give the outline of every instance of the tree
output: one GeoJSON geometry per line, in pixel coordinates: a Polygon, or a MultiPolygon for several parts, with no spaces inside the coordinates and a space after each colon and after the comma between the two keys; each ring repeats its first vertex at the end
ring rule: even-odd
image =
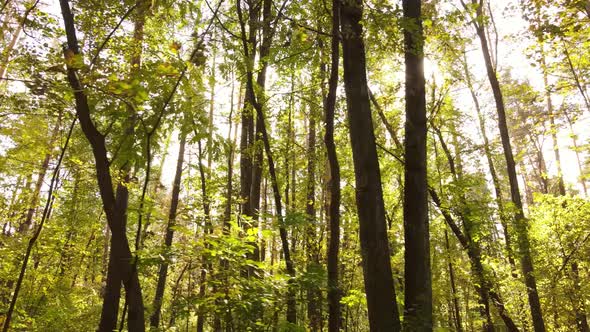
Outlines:
{"type": "Polygon", "coordinates": [[[401,331],[398,310],[390,263],[381,180],[370,105],[366,74],[364,45],[360,20],[362,16],[362,1],[352,1],[341,4],[341,23],[344,81],[346,95],[350,136],[354,163],[356,186],[355,190],[364,278],[370,329],[374,331],[401,331]]]}
{"type": "Polygon", "coordinates": [[[406,72],[405,77],[405,104],[406,116],[404,145],[405,149],[404,158],[404,224],[405,246],[405,288],[404,331],[431,331],[433,326],[432,317],[432,296],[429,233],[428,210],[426,138],[426,116],[425,85],[423,67],[423,53],[424,41],[421,18],[421,1],[403,1],[403,7],[405,23],[404,31],[405,61],[406,72]]]}

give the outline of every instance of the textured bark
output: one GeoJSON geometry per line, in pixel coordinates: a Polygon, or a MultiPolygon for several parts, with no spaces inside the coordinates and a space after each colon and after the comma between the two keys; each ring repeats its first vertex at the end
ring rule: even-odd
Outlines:
{"type": "Polygon", "coordinates": [[[534,274],[534,270],[527,227],[527,221],[524,214],[516,171],[516,166],[512,150],[506,117],[505,106],[502,93],[495,69],[492,63],[488,43],[483,24],[484,18],[482,4],[482,0],[472,0],[472,4],[476,6],[476,17],[472,22],[480,41],[487,74],[492,90],[495,102],[498,119],[498,125],[507,166],[507,171],[510,185],[511,197],[512,202],[516,210],[514,223],[518,238],[517,244],[520,261],[528,296],[529,305],[535,332],[545,332],[545,327],[542,310],[537,289],[536,278],[534,274]]]}
{"type": "MultiPolygon", "coordinates": [[[[253,178],[253,149],[255,138],[254,127],[253,106],[247,93],[244,101],[241,118],[240,156],[240,188],[241,214],[247,216],[252,216],[250,197],[253,178]]],[[[247,38],[245,30],[243,36],[245,44],[244,47],[249,49],[248,55],[245,59],[247,69],[252,72],[254,64],[256,56],[255,47],[257,39],[257,34],[258,28],[256,23],[259,15],[259,11],[256,7],[253,0],[249,9],[249,34],[247,38]]],[[[245,22],[240,22],[245,25],[245,22]]]]}
{"type": "MultiPolygon", "coordinates": [[[[176,167],[174,180],[173,181],[171,201],[164,241],[165,249],[168,253],[173,243],[174,230],[179,202],[179,198],[183,166],[184,162],[184,156],[186,141],[186,134],[181,132],[180,137],[179,150],[176,167]]],[[[161,263],[159,269],[156,291],[152,306],[153,312],[150,318],[150,326],[154,328],[158,328],[160,321],[161,309],[168,273],[168,268],[169,266],[167,254],[165,258],[161,263]]]]}
{"type": "Polygon", "coordinates": [[[424,40],[421,18],[421,0],[403,0],[404,19],[413,23],[404,29],[405,59],[406,72],[405,77],[405,108],[406,114],[404,152],[405,167],[403,215],[404,216],[405,252],[405,288],[404,331],[431,331],[433,327],[432,308],[432,291],[430,257],[427,180],[426,135],[427,134],[423,48],[424,40]]]}
{"type": "Polygon", "coordinates": [[[356,188],[355,192],[359,223],[362,261],[370,331],[401,331],[390,261],[390,254],[388,242],[380,171],[373,127],[367,82],[365,52],[360,21],[362,17],[362,1],[354,0],[341,3],[341,18],[344,82],[346,94],[350,135],[354,165],[356,188]]]}

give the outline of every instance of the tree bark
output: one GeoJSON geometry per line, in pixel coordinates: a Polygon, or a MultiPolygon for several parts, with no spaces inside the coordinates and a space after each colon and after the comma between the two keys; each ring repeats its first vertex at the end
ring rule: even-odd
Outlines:
{"type": "Polygon", "coordinates": [[[406,73],[405,78],[405,107],[406,115],[404,153],[405,167],[404,203],[405,265],[405,288],[404,331],[431,331],[433,326],[432,309],[432,292],[430,258],[427,181],[426,134],[427,134],[426,119],[425,86],[423,63],[423,47],[424,41],[421,18],[421,0],[403,0],[403,6],[404,18],[410,22],[412,28],[404,28],[405,60],[406,73]]]}
{"type": "Polygon", "coordinates": [[[328,243],[328,260],[327,264],[328,274],[328,332],[339,332],[342,319],[342,314],[340,302],[341,295],[338,274],[338,266],[340,250],[340,166],[334,140],[334,114],[336,110],[336,96],[338,85],[338,66],[340,62],[340,43],[339,39],[340,35],[340,0],[332,0],[332,34],[330,44],[331,53],[330,76],[328,80],[328,93],[324,102],[324,119],[325,125],[324,142],[328,159],[329,171],[330,177],[328,181],[329,195],[328,220],[330,225],[330,233],[328,243]]]}
{"type": "MultiPolygon", "coordinates": [[[[507,257],[512,269],[515,270],[516,264],[514,258],[514,253],[512,247],[512,238],[508,226],[510,219],[507,214],[504,205],[504,200],[500,180],[494,165],[492,151],[485,127],[485,120],[476,94],[471,79],[471,74],[468,68],[467,61],[464,54],[463,64],[466,82],[470,92],[475,108],[477,114],[479,127],[484,143],[484,151],[488,165],[489,170],[494,188],[495,197],[496,204],[498,208],[499,219],[503,230],[507,257]]],[[[515,271],[512,276],[516,276],[515,271]]]]}
{"type": "Polygon", "coordinates": [[[51,150],[53,150],[56,141],[58,137],[62,114],[60,113],[58,120],[50,135],[50,139],[49,143],[47,147],[50,151],[45,154],[44,159],[40,168],[39,174],[33,190],[31,201],[26,214],[24,221],[20,224],[18,229],[19,233],[25,232],[30,229],[33,223],[33,219],[36,211],[39,200],[40,193],[42,188],[52,155],[51,150]]]}
{"type": "Polygon", "coordinates": [[[452,302],[453,306],[454,313],[454,321],[457,332],[462,332],[463,330],[462,322],[461,318],[461,314],[456,287],[455,276],[450,247],[447,230],[445,229],[444,233],[445,239],[445,245],[447,252],[449,278],[451,289],[452,302]]]}
{"type": "Polygon", "coordinates": [[[155,296],[153,302],[153,312],[150,318],[150,326],[153,328],[158,328],[160,321],[162,303],[168,274],[169,261],[169,252],[172,245],[174,233],[174,227],[176,223],[176,219],[179,202],[179,197],[180,191],[186,141],[186,133],[181,132],[180,135],[179,152],[178,154],[175,175],[173,182],[170,208],[168,216],[168,220],[164,242],[166,253],[164,260],[160,264],[157,283],[155,296]]]}
{"type": "MultiPolygon", "coordinates": [[[[131,266],[132,257],[126,233],[126,202],[122,205],[115,195],[112,178],[110,172],[110,163],[107,157],[107,152],[105,136],[98,131],[91,118],[88,100],[83,87],[78,78],[76,69],[68,66],[67,71],[68,82],[73,91],[76,104],[76,113],[84,133],[92,148],[100,193],[107,221],[112,232],[109,271],[107,275],[107,283],[99,327],[99,331],[104,332],[115,330],[116,326],[120,295],[120,285],[122,280],[129,298],[129,306],[128,327],[130,331],[145,331],[143,305],[137,270],[131,266]]],[[[66,57],[80,54],[73,17],[67,0],[60,0],[60,4],[67,37],[67,47],[63,50],[66,57]]]]}
{"type": "MultiPolygon", "coordinates": [[[[309,115],[309,120],[307,152],[308,165],[307,163],[306,214],[307,218],[306,239],[307,272],[313,274],[315,269],[320,265],[319,258],[318,246],[315,242],[317,241],[316,227],[317,223],[316,214],[315,201],[316,181],[315,177],[316,159],[316,121],[313,106],[310,104],[309,115]]],[[[307,314],[309,322],[309,329],[312,331],[319,331],[321,326],[322,321],[320,309],[320,290],[314,285],[310,286],[307,290],[307,314]]]]}
{"type": "MultiPolygon", "coordinates": [[[[284,223],[283,217],[281,197],[278,184],[275,166],[265,121],[264,112],[262,106],[258,101],[256,96],[252,68],[249,64],[246,73],[246,96],[256,112],[257,118],[260,124],[260,129],[264,146],[265,153],[267,157],[268,168],[272,185],[276,211],[286,267],[287,272],[290,277],[288,284],[287,307],[287,321],[292,324],[296,324],[297,318],[295,292],[294,286],[295,271],[290,251],[287,233],[284,223]]],[[[243,50],[245,59],[250,59],[250,51],[246,37],[246,32],[241,5],[241,0],[236,0],[236,9],[240,27],[243,50]]]]}
{"type": "Polygon", "coordinates": [[[483,0],[471,0],[476,7],[476,17],[472,22],[480,41],[483,56],[489,81],[493,92],[498,118],[498,125],[507,166],[507,170],[510,186],[511,196],[512,202],[516,209],[514,222],[518,237],[518,252],[521,262],[521,268],[524,276],[532,319],[535,332],[545,332],[545,327],[542,310],[537,289],[527,227],[527,221],[525,218],[521,199],[514,158],[512,151],[506,118],[505,106],[502,93],[495,69],[492,64],[487,38],[484,31],[483,0]]]}
{"type": "Polygon", "coordinates": [[[26,251],[21,264],[21,268],[9,306],[3,324],[2,332],[7,332],[9,329],[12,315],[16,306],[21,286],[24,279],[31,252],[42,230],[45,223],[49,218],[55,196],[53,195],[54,191],[57,186],[58,179],[61,165],[71,137],[76,121],[73,121],[71,125],[65,142],[53,173],[49,187],[48,198],[47,198],[42,217],[37,228],[32,236],[29,240],[26,251]]]}
{"type": "Polygon", "coordinates": [[[380,171],[375,142],[367,82],[365,53],[361,23],[363,1],[354,0],[341,3],[341,18],[344,82],[346,94],[349,124],[356,183],[356,202],[359,220],[361,252],[370,331],[400,331],[401,328],[390,262],[390,254],[387,233],[380,171]]]}

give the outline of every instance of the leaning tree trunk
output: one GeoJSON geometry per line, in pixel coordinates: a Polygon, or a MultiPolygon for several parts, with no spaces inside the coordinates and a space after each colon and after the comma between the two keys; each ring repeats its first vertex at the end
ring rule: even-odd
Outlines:
{"type": "Polygon", "coordinates": [[[404,19],[412,23],[411,28],[404,29],[406,75],[405,76],[405,109],[406,113],[404,166],[405,176],[403,212],[404,217],[405,251],[405,289],[404,330],[411,331],[431,331],[433,326],[432,309],[432,291],[430,257],[427,179],[426,136],[427,132],[426,119],[425,84],[423,66],[423,48],[424,40],[421,19],[421,0],[403,0],[404,19]]]}
{"type": "MultiPolygon", "coordinates": [[[[276,211],[286,267],[287,272],[290,277],[289,281],[287,299],[287,320],[289,323],[296,324],[296,302],[294,289],[294,285],[296,273],[291,256],[287,234],[287,231],[284,225],[281,197],[278,184],[275,166],[265,121],[264,112],[262,106],[257,99],[254,84],[252,63],[248,63],[246,73],[246,97],[256,112],[257,118],[260,124],[260,132],[267,160],[268,168],[272,185],[276,211]]],[[[241,40],[246,61],[251,58],[249,44],[246,38],[246,31],[244,19],[241,6],[241,0],[236,0],[236,9],[238,16],[238,21],[240,28],[241,40]]]]}
{"type": "Polygon", "coordinates": [[[362,0],[343,1],[341,8],[341,18],[344,82],[346,94],[349,124],[356,183],[356,201],[359,221],[362,261],[370,331],[401,331],[390,261],[390,253],[387,235],[383,197],[378,157],[376,148],[367,82],[365,52],[361,25],[362,11],[362,0]]]}
{"type": "Polygon", "coordinates": [[[492,63],[486,35],[483,23],[485,21],[482,8],[483,0],[472,0],[472,4],[476,6],[476,17],[472,22],[475,28],[481,44],[483,56],[489,81],[492,89],[497,111],[498,123],[504,154],[506,161],[512,202],[515,208],[515,226],[518,239],[517,243],[518,247],[518,252],[521,262],[521,268],[524,276],[532,319],[535,332],[542,332],[546,331],[535,277],[527,226],[527,221],[524,214],[516,171],[516,166],[512,150],[506,117],[505,106],[502,93],[495,69],[492,63]]]}
{"type": "Polygon", "coordinates": [[[44,159],[40,168],[39,174],[33,190],[31,201],[24,219],[22,223],[19,226],[18,230],[20,233],[25,232],[32,226],[33,220],[39,201],[40,192],[45,180],[46,175],[52,155],[51,151],[54,147],[56,139],[57,140],[61,124],[61,119],[62,115],[60,111],[60,114],[58,120],[54,127],[50,136],[51,137],[49,143],[47,147],[49,151],[45,154],[44,159]]]}
{"type": "MultiPolygon", "coordinates": [[[[478,124],[483,140],[484,151],[488,165],[489,170],[494,188],[496,199],[495,199],[501,224],[503,231],[508,262],[509,262],[513,271],[516,270],[512,242],[512,237],[508,227],[510,219],[507,214],[504,205],[504,200],[500,181],[493,160],[492,151],[485,127],[485,120],[474,88],[471,79],[471,74],[468,67],[465,55],[462,61],[465,75],[465,79],[473,101],[478,118],[478,124]]],[[[512,275],[517,276],[514,271],[512,275]]]]}
{"type": "MultiPolygon", "coordinates": [[[[109,266],[109,272],[107,273],[106,288],[99,327],[99,331],[113,331],[116,327],[120,296],[120,285],[122,280],[129,298],[129,306],[128,327],[130,331],[145,331],[144,320],[143,303],[137,270],[131,267],[132,257],[126,233],[125,219],[127,206],[120,204],[115,195],[113,188],[113,182],[110,172],[110,163],[108,159],[105,136],[99,132],[90,116],[90,106],[82,85],[78,78],[76,69],[68,65],[67,72],[68,82],[73,91],[76,104],[76,113],[84,134],[91,145],[95,161],[95,165],[100,194],[108,224],[112,233],[109,266]]],[[[67,47],[63,51],[66,58],[80,54],[73,16],[67,0],[60,0],[60,4],[67,37],[67,47]]]]}

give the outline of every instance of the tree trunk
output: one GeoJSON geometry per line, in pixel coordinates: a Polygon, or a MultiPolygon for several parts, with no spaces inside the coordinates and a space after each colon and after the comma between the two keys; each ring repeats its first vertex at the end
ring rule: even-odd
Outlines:
{"type": "Polygon", "coordinates": [[[359,222],[361,251],[370,330],[375,331],[401,331],[390,261],[390,254],[387,235],[381,179],[372,120],[366,74],[365,52],[360,21],[362,17],[362,0],[342,2],[341,19],[344,78],[348,113],[348,119],[354,164],[356,188],[356,200],[359,222]]]}
{"type": "Polygon", "coordinates": [[[56,140],[57,140],[61,124],[61,120],[62,116],[60,112],[60,114],[56,124],[51,133],[49,143],[47,147],[49,151],[45,154],[44,159],[41,165],[38,177],[33,190],[32,195],[31,201],[26,214],[24,221],[20,224],[18,229],[19,233],[25,232],[30,229],[33,223],[33,219],[36,211],[39,200],[40,193],[42,188],[52,155],[51,151],[53,150],[56,140]]]}
{"type": "Polygon", "coordinates": [[[576,322],[577,327],[579,332],[589,332],[590,328],[588,323],[586,314],[585,305],[582,295],[580,280],[578,263],[574,261],[571,265],[572,280],[575,292],[574,307],[576,322]]]}
{"type": "MultiPolygon", "coordinates": [[[[18,22],[16,30],[12,33],[12,37],[8,45],[3,49],[1,54],[2,58],[0,61],[0,82],[5,76],[9,65],[10,57],[12,52],[15,48],[18,42],[21,33],[23,29],[29,15],[36,7],[40,0],[36,0],[31,6],[26,9],[22,18],[18,22]]],[[[6,16],[8,20],[9,15],[6,15],[6,16]]]]}
{"type": "Polygon", "coordinates": [[[449,278],[451,289],[452,302],[453,306],[454,313],[454,321],[457,332],[462,332],[463,330],[460,307],[459,306],[457,290],[456,289],[455,276],[450,247],[447,230],[445,229],[444,233],[445,239],[445,245],[447,252],[449,278]]]}
{"type": "Polygon", "coordinates": [[[179,197],[183,167],[186,142],[186,133],[181,132],[180,135],[179,151],[176,165],[175,176],[173,182],[170,208],[168,216],[168,220],[164,242],[166,253],[164,259],[161,263],[159,269],[156,291],[152,306],[153,312],[150,318],[150,326],[153,328],[158,328],[160,322],[161,310],[168,272],[169,263],[169,259],[168,255],[172,245],[174,233],[174,229],[176,222],[177,211],[179,203],[179,197]]]}
{"type": "Polygon", "coordinates": [[[517,326],[508,315],[504,306],[503,302],[498,293],[492,290],[492,285],[487,279],[483,265],[480,251],[477,247],[473,245],[473,240],[467,237],[460,229],[458,225],[453,218],[442,205],[439,197],[435,190],[430,187],[429,193],[434,203],[438,207],[446,222],[453,232],[464,249],[467,253],[475,279],[475,287],[478,293],[480,304],[481,304],[480,313],[486,324],[483,331],[493,331],[493,327],[491,324],[491,318],[489,315],[489,302],[490,298],[497,309],[499,314],[510,332],[518,332],[517,326]]]}
{"type": "MultiPolygon", "coordinates": [[[[207,179],[205,173],[203,162],[203,152],[200,139],[197,143],[198,147],[199,168],[203,209],[204,214],[205,224],[203,235],[205,243],[207,243],[207,236],[213,232],[212,227],[210,209],[211,210],[209,196],[207,190],[207,179]]],[[[203,306],[204,300],[206,293],[206,282],[207,274],[211,272],[212,268],[211,264],[205,254],[202,259],[199,293],[199,298],[203,301],[198,309],[197,326],[196,328],[197,332],[203,332],[206,312],[203,306]]],[[[204,245],[208,248],[208,244],[204,245]]]]}
{"type": "MultiPolygon", "coordinates": [[[[503,231],[508,262],[510,263],[512,270],[515,270],[516,264],[514,259],[514,255],[512,247],[512,238],[508,227],[509,219],[504,206],[504,200],[500,181],[493,161],[492,152],[485,126],[485,120],[476,94],[471,79],[471,74],[468,68],[467,61],[464,54],[463,60],[463,64],[466,82],[471,94],[472,100],[473,100],[478,119],[479,128],[484,142],[484,151],[488,165],[489,172],[492,178],[496,199],[495,199],[501,224],[503,231]]],[[[515,271],[512,276],[516,276],[515,271]]]]}
{"type": "Polygon", "coordinates": [[[405,267],[405,288],[404,331],[431,331],[433,326],[432,309],[432,296],[428,209],[426,141],[427,128],[426,123],[425,85],[423,65],[423,47],[424,41],[421,18],[421,1],[403,0],[404,19],[411,21],[413,29],[406,28],[404,32],[406,74],[405,79],[405,107],[406,115],[404,153],[405,166],[404,195],[405,267]]]}
{"type": "MultiPolygon", "coordinates": [[[[265,122],[264,112],[262,106],[258,101],[255,92],[252,66],[248,64],[246,72],[246,97],[256,112],[260,124],[260,129],[264,146],[265,153],[267,157],[268,168],[272,185],[276,211],[287,272],[290,277],[288,284],[287,307],[287,320],[289,323],[296,324],[296,304],[294,284],[295,270],[291,256],[286,228],[284,226],[281,198],[276,172],[275,166],[265,122]]],[[[246,37],[246,30],[241,5],[241,0],[236,0],[236,9],[238,16],[238,21],[240,28],[241,38],[245,59],[251,59],[250,51],[246,37]]]]}
{"type": "MultiPolygon", "coordinates": [[[[98,131],[93,122],[90,115],[90,107],[83,87],[78,78],[75,68],[67,67],[67,73],[68,81],[73,91],[76,103],[76,113],[84,133],[92,148],[100,193],[107,221],[112,232],[109,271],[107,275],[107,284],[99,327],[99,331],[111,331],[116,328],[120,291],[120,285],[122,280],[129,298],[129,306],[128,327],[130,331],[145,331],[144,321],[143,302],[137,272],[131,265],[132,257],[126,233],[126,203],[116,197],[113,188],[113,183],[110,171],[110,161],[108,160],[105,136],[98,131]]],[[[74,19],[67,0],[60,0],[60,4],[67,37],[67,47],[64,51],[64,57],[80,54],[74,23],[74,19]]]]}
{"type": "MultiPolygon", "coordinates": [[[[309,114],[309,125],[308,132],[307,157],[308,161],[307,168],[307,184],[306,211],[307,221],[306,234],[307,272],[313,275],[315,270],[320,267],[318,247],[316,243],[317,239],[316,228],[318,223],[316,217],[315,199],[316,183],[315,175],[316,163],[316,121],[314,111],[314,106],[310,105],[309,114]]],[[[320,290],[314,285],[307,289],[307,314],[309,322],[309,329],[314,332],[320,330],[322,319],[320,309],[320,290]]]]}
{"type": "Polygon", "coordinates": [[[507,170],[510,186],[511,198],[516,210],[515,217],[515,226],[518,237],[518,251],[521,261],[521,268],[524,276],[532,319],[535,332],[543,332],[546,330],[543,318],[542,310],[537,289],[527,227],[527,221],[524,215],[517,176],[515,163],[512,151],[506,118],[505,106],[502,93],[495,69],[492,64],[487,40],[484,29],[483,23],[477,23],[484,21],[482,3],[477,3],[477,0],[471,0],[476,7],[476,18],[473,22],[478,36],[479,37],[488,77],[493,92],[498,118],[498,125],[507,166],[507,170]]]}
{"type": "Polygon", "coordinates": [[[9,329],[12,315],[16,306],[21,286],[24,279],[29,259],[33,248],[42,230],[45,223],[49,218],[52,207],[55,197],[53,193],[57,185],[61,165],[71,137],[76,121],[73,121],[71,125],[65,142],[53,173],[49,187],[48,195],[40,222],[31,238],[29,240],[25,254],[22,262],[20,271],[10,303],[3,324],[2,332],[7,332],[9,329]]]}

